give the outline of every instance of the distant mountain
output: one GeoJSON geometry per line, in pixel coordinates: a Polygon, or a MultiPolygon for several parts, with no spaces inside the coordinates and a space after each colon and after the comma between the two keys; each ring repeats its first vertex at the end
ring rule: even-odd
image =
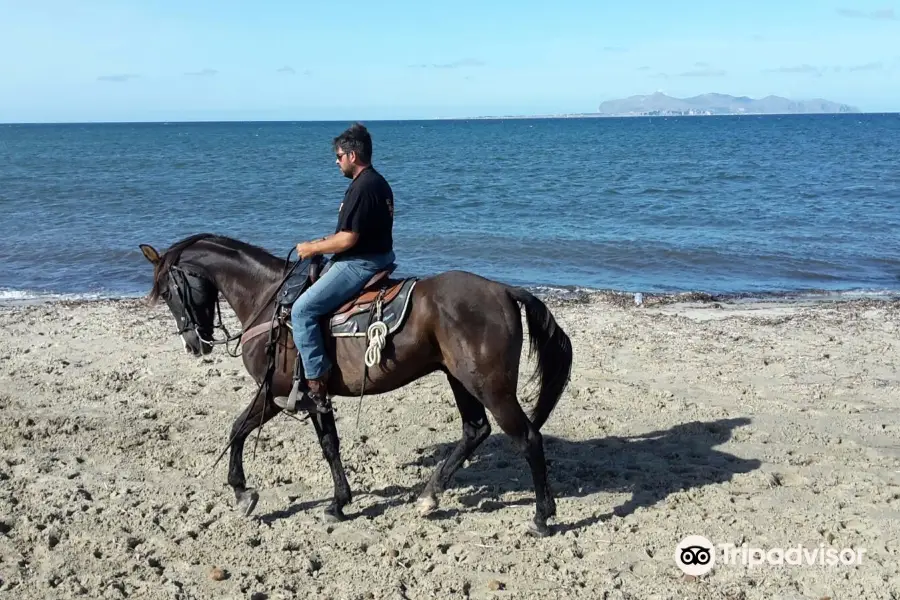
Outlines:
{"type": "Polygon", "coordinates": [[[860,113],[859,108],[822,99],[795,101],[785,98],[771,95],[760,99],[755,99],[744,96],[738,97],[715,93],[710,93],[688,98],[675,98],[659,92],[649,95],[640,95],[603,102],[599,107],[600,116],[662,116],[707,115],[768,114],[817,114],[840,113],[860,113]]]}

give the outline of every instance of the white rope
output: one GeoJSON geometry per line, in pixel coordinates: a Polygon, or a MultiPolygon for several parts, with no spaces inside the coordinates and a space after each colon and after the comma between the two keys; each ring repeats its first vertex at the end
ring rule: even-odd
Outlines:
{"type": "Polygon", "coordinates": [[[380,363],[381,359],[381,352],[385,345],[387,333],[387,327],[385,323],[381,321],[375,321],[367,329],[368,346],[365,355],[365,365],[370,368],[380,363]]]}

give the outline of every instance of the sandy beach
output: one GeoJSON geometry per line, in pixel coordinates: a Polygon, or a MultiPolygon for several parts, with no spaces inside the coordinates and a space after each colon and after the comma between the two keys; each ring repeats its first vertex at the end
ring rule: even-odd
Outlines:
{"type": "MultiPolygon", "coordinates": [[[[202,359],[186,355],[165,305],[150,307],[141,300],[66,302],[0,307],[0,594],[10,598],[245,598],[552,598],[629,599],[898,598],[900,585],[900,301],[863,300],[814,303],[646,303],[641,308],[599,295],[550,307],[572,340],[575,356],[571,383],[543,431],[558,513],[551,538],[533,539],[522,534],[534,510],[530,472],[499,427],[451,482],[436,514],[420,517],[413,499],[436,463],[459,438],[460,423],[449,387],[441,375],[429,376],[397,392],[365,398],[357,431],[355,398],[336,398],[343,459],[355,497],[344,523],[324,523],[321,512],[332,493],[331,478],[311,425],[280,415],[246,446],[247,483],[259,490],[261,499],[250,519],[234,511],[225,458],[209,472],[234,420],[257,389],[239,361],[218,349],[202,359]],[[694,579],[675,564],[676,545],[688,535],[701,535],[715,543],[763,549],[851,550],[861,559],[850,565],[753,565],[719,561],[711,572],[694,579]]],[[[532,363],[525,363],[520,380],[524,387],[532,363]]]]}

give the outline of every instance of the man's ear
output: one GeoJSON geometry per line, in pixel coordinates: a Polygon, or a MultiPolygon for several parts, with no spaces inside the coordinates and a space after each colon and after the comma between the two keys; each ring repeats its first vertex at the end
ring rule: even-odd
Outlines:
{"type": "Polygon", "coordinates": [[[160,256],[158,252],[150,245],[146,244],[140,244],[139,247],[146,258],[150,262],[155,265],[160,261],[160,256]]]}

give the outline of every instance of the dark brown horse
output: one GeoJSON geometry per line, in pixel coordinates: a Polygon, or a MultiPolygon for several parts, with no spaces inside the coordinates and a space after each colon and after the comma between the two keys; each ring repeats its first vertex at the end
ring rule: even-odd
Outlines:
{"type": "MultiPolygon", "coordinates": [[[[543,302],[527,291],[462,271],[449,271],[417,281],[411,294],[405,321],[387,340],[380,363],[368,369],[364,393],[377,394],[395,390],[437,370],[446,374],[462,419],[462,436],[458,444],[437,467],[419,495],[419,511],[425,515],[438,507],[438,497],[456,470],[491,433],[486,408],[502,430],[509,435],[530,466],[536,498],[536,513],[529,531],[542,536],[550,532],[546,520],[556,514],[555,499],[548,485],[541,429],[568,384],[572,361],[571,342],[543,302]],[[530,351],[538,355],[534,376],[539,382],[539,391],[530,417],[523,410],[516,396],[523,337],[520,303],[524,308],[531,340],[530,351]]],[[[187,350],[196,355],[210,353],[219,294],[230,304],[245,331],[277,321],[277,293],[292,263],[255,246],[236,240],[207,233],[184,238],[160,255],[151,245],[139,246],[154,268],[151,302],[163,297],[173,314],[187,350]]],[[[233,487],[238,509],[249,515],[258,500],[257,491],[247,487],[243,467],[243,446],[249,434],[282,410],[259,392],[232,425],[228,482],[233,487]]],[[[366,347],[364,337],[330,337],[327,321],[322,327],[333,363],[328,391],[340,396],[361,395],[366,347]]],[[[334,497],[325,514],[333,519],[344,519],[343,508],[352,498],[339,453],[339,440],[333,413],[311,413],[310,417],[334,480],[334,497]]],[[[269,335],[257,335],[244,341],[241,354],[247,371],[262,387],[268,366],[269,335]]],[[[292,349],[277,360],[271,383],[271,395],[286,396],[290,390],[296,351],[292,349]]],[[[287,327],[279,330],[282,345],[292,345],[287,327]]]]}

